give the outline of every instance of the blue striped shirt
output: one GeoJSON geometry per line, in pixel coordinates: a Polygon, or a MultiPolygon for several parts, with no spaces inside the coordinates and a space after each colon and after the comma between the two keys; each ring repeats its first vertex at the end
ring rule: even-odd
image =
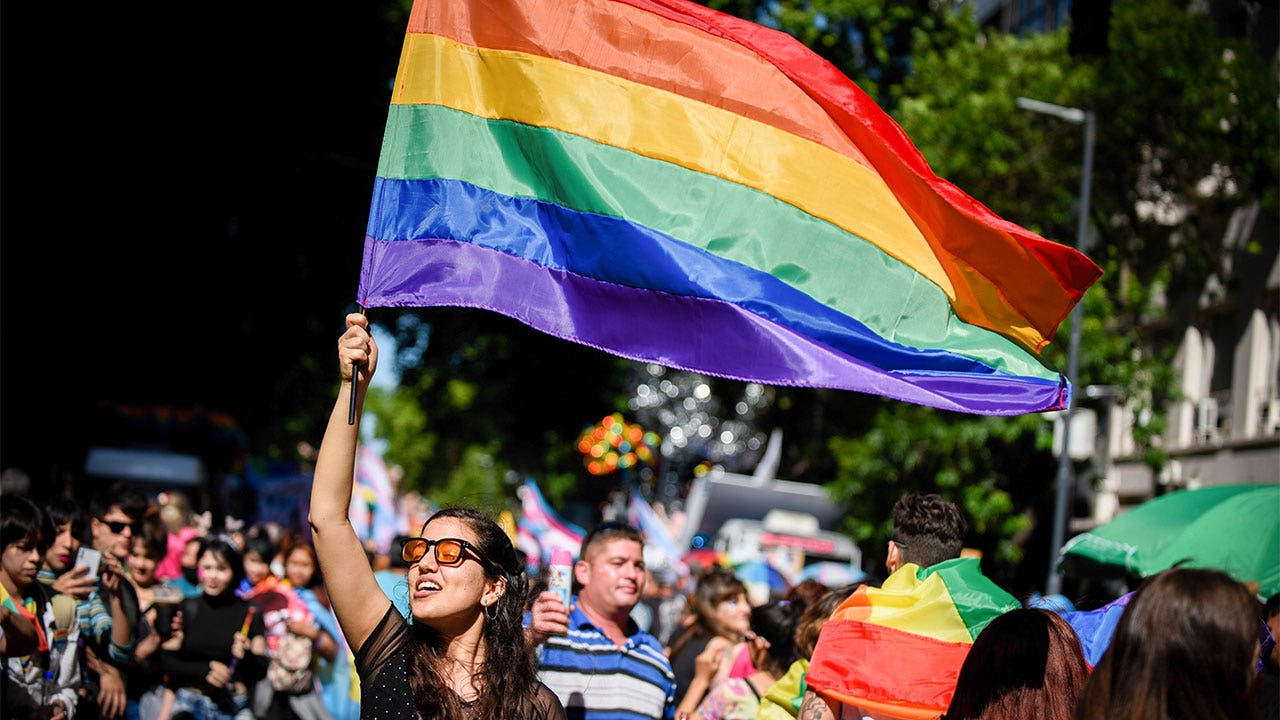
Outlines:
{"type": "Polygon", "coordinates": [[[675,714],[675,677],[661,645],[656,638],[630,623],[626,646],[619,648],[582,613],[574,599],[567,635],[550,637],[539,649],[539,679],[559,697],[568,717],[590,720],[670,720],[675,714]]]}

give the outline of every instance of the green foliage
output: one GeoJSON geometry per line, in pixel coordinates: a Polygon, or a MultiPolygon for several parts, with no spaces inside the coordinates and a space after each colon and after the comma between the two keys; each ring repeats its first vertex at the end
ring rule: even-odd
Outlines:
{"type": "Polygon", "coordinates": [[[600,352],[545,335],[500,315],[477,310],[441,309],[382,311],[396,314],[374,319],[394,325],[400,357],[382,359],[394,363],[401,376],[398,389],[388,399],[371,392],[369,411],[379,416],[376,434],[388,440],[387,462],[404,467],[404,488],[417,490],[439,504],[442,498],[463,498],[470,492],[487,503],[495,492],[515,496],[502,478],[534,476],[551,499],[559,504],[576,496],[578,478],[586,474],[573,448],[581,428],[617,407],[623,361],[600,352]],[[462,482],[480,483],[470,490],[462,482]]]}
{"type": "MultiPolygon", "coordinates": [[[[1081,126],[1015,108],[1014,98],[1024,96],[1061,105],[1094,109],[1098,119],[1091,221],[1096,236],[1088,252],[1104,269],[1104,278],[1085,296],[1078,387],[1099,383],[1119,388],[1139,419],[1134,435],[1144,459],[1157,471],[1165,459],[1158,442],[1164,428],[1163,409],[1177,390],[1171,363],[1178,339],[1163,336],[1168,314],[1182,312],[1226,256],[1222,243],[1230,212],[1251,197],[1263,197],[1274,206],[1278,142],[1274,73],[1247,42],[1217,36],[1208,18],[1164,1],[1114,3],[1109,58],[1096,64],[1068,56],[1066,31],[1019,38],[992,32],[971,34],[973,41],[918,46],[914,74],[897,89],[897,118],[936,172],[985,202],[1000,215],[1049,237],[1074,243],[1083,148],[1081,126]]],[[[1065,368],[1068,322],[1044,356],[1052,367],[1065,368]]]]}
{"type": "MultiPolygon", "coordinates": [[[[1134,434],[1142,459],[1157,470],[1165,460],[1158,441],[1165,426],[1163,407],[1177,396],[1171,359],[1178,339],[1164,336],[1160,317],[1179,309],[1168,300],[1194,296],[1224,255],[1222,240],[1229,213],[1247,198],[1264,197],[1268,213],[1275,214],[1278,143],[1275,71],[1244,41],[1217,36],[1208,19],[1172,2],[1117,1],[1113,7],[1110,57],[1100,62],[1070,57],[1066,31],[1017,37],[978,29],[970,17],[926,4],[848,1],[745,3],[833,61],[865,87],[874,89],[936,172],[1005,217],[1050,238],[1074,245],[1083,151],[1082,126],[1016,108],[1017,96],[1094,110],[1099,118],[1091,220],[1096,235],[1088,251],[1106,274],[1084,297],[1077,390],[1091,384],[1116,386],[1139,419],[1134,434]],[[897,76],[883,72],[893,55],[887,36],[901,37],[902,27],[913,28],[909,71],[897,76]],[[831,46],[837,37],[851,43],[855,36],[879,43],[873,52],[831,46]],[[1154,211],[1160,202],[1182,208],[1174,223],[1154,211]]],[[[813,431],[797,433],[806,458],[792,465],[819,479],[827,461],[814,457],[815,437],[825,438],[835,468],[829,490],[847,509],[848,528],[869,552],[880,552],[889,530],[888,510],[899,495],[912,491],[936,491],[963,504],[989,557],[1002,564],[1016,561],[1033,519],[1052,491],[1049,425],[1037,417],[1007,420],[971,418],[884,402],[878,410],[843,413],[813,407],[839,398],[782,391],[776,412],[813,431]]],[[[1069,321],[1043,355],[1048,366],[1065,369],[1069,321]]]]}
{"type": "Polygon", "coordinates": [[[836,66],[884,107],[891,107],[895,99],[893,90],[913,73],[913,53],[923,46],[946,46],[965,37],[967,14],[953,12],[947,5],[936,0],[900,0],[896,2],[871,0],[709,0],[709,6],[787,33],[836,66]]]}
{"type": "Polygon", "coordinates": [[[907,404],[886,402],[876,411],[870,429],[859,437],[833,436],[828,444],[836,465],[835,477],[826,485],[831,498],[846,509],[845,528],[870,557],[881,557],[893,527],[888,512],[899,497],[912,492],[937,492],[961,506],[970,520],[972,543],[997,563],[1016,564],[1024,553],[1016,541],[1031,525],[1023,508],[1037,497],[1027,491],[1038,486],[1030,480],[1052,464],[1043,449],[1048,437],[1047,424],[1039,415],[1008,418],[965,416],[907,404]]]}
{"type": "MultiPolygon", "coordinates": [[[[388,442],[388,449],[384,458],[389,466],[400,466],[404,478],[420,478],[427,475],[426,470],[434,457],[439,440],[438,433],[428,428],[428,418],[424,408],[410,389],[400,387],[390,393],[374,386],[367,394],[364,409],[365,416],[375,418],[374,434],[388,442]]],[[[410,487],[418,487],[413,482],[410,487]]]]}
{"type": "Polygon", "coordinates": [[[500,444],[495,441],[484,445],[469,445],[463,451],[460,461],[450,469],[446,483],[432,494],[432,499],[441,506],[460,505],[476,508],[494,514],[505,509],[510,509],[513,493],[504,481],[506,469],[495,456],[500,444]]]}

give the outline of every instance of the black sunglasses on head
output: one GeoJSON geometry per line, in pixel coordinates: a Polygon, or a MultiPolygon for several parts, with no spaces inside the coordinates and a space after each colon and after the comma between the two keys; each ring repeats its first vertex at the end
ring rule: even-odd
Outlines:
{"type": "Polygon", "coordinates": [[[463,551],[468,551],[473,555],[475,560],[486,566],[492,566],[477,547],[467,541],[456,538],[442,538],[438,540],[428,540],[424,538],[408,538],[401,541],[401,553],[403,560],[413,563],[419,562],[429,549],[433,549],[436,562],[443,566],[456,567],[461,565],[467,558],[463,551]]]}

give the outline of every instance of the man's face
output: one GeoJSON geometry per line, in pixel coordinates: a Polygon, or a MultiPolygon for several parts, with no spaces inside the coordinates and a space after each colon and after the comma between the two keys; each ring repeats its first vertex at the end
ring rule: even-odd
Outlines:
{"type": "Polygon", "coordinates": [[[640,600],[644,589],[646,576],[642,544],[622,537],[593,545],[588,552],[588,556],[575,564],[575,576],[582,587],[578,600],[589,609],[599,614],[610,616],[629,613],[640,600]]]}
{"type": "Polygon", "coordinates": [[[91,529],[94,548],[104,553],[110,553],[123,562],[127,560],[131,550],[135,519],[128,515],[116,505],[112,505],[102,517],[91,519],[91,529]]]}
{"type": "Polygon", "coordinates": [[[70,568],[76,553],[80,546],[80,542],[74,535],[72,531],[72,523],[68,522],[57,526],[54,538],[44,555],[44,565],[55,573],[60,574],[70,568]]]}

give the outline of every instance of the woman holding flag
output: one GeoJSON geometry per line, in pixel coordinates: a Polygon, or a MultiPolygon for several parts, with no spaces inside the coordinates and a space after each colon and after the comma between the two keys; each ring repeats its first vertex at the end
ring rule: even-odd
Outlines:
{"type": "Polygon", "coordinates": [[[537,680],[532,654],[525,649],[522,622],[529,581],[508,536],[491,518],[469,509],[444,509],[427,520],[419,537],[404,540],[400,549],[404,559],[413,563],[408,572],[412,625],[399,613],[379,588],[363,548],[348,519],[357,451],[358,413],[377,364],[378,352],[363,314],[349,314],[338,347],[341,385],[316,464],[310,507],[312,538],[324,576],[342,579],[329,585],[330,599],[344,636],[356,651],[356,666],[361,682],[362,716],[385,718],[492,718],[496,720],[564,719],[564,710],[555,695],[537,680]]]}

